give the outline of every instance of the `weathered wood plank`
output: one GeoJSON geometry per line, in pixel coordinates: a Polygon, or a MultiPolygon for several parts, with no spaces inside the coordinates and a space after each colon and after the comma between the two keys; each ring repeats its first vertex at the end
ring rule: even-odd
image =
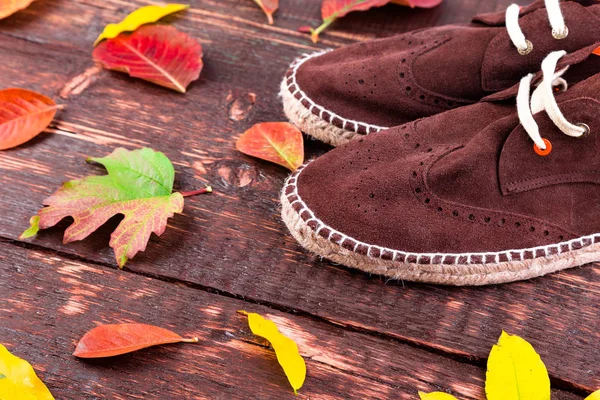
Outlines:
{"type": "MultiPolygon", "coordinates": [[[[313,314],[337,324],[354,327],[482,362],[502,328],[528,338],[542,354],[554,377],[584,391],[600,387],[597,304],[599,299],[598,268],[589,266],[529,282],[486,288],[451,288],[384,282],[380,279],[333,266],[305,253],[286,232],[278,216],[277,194],[286,173],[279,168],[236,154],[233,144],[236,136],[255,122],[283,119],[277,93],[279,79],[296,55],[317,48],[294,30],[298,25],[317,24],[318,6],[308,1],[285,1],[274,28],[264,25],[264,17],[250,0],[240,6],[239,1],[193,1],[194,9],[182,17],[169,17],[182,29],[199,39],[206,47],[206,69],[185,97],[117,73],[105,73],[82,93],[65,99],[69,109],[61,114],[53,130],[23,147],[0,154],[1,182],[5,190],[0,200],[0,236],[15,239],[46,196],[53,192],[62,181],[101,171],[82,163],[86,155],[104,155],[117,146],[135,147],[148,145],[165,152],[177,164],[177,188],[190,189],[209,182],[216,188],[216,194],[188,200],[184,216],[176,216],[161,241],[153,240],[147,252],[129,263],[132,270],[178,279],[287,309],[313,314]],[[244,120],[229,119],[231,98],[241,98],[253,92],[258,98],[244,120]]],[[[48,94],[58,94],[69,80],[92,66],[89,46],[104,24],[121,17],[141,2],[38,1],[29,9],[0,23],[0,86],[22,86],[48,94]]],[[[321,48],[444,22],[466,21],[472,13],[499,9],[509,1],[476,2],[469,0],[448,0],[440,10],[396,12],[394,6],[346,17],[325,36],[321,48]]],[[[60,244],[61,229],[53,229],[41,234],[33,243],[103,263],[115,265],[107,245],[110,229],[105,228],[85,241],[67,246],[60,244]]],[[[322,153],[327,148],[311,141],[307,146],[308,157],[322,153]]]]}
{"type": "MultiPolygon", "coordinates": [[[[260,306],[183,286],[66,259],[44,252],[26,249],[0,242],[0,288],[5,302],[0,309],[0,338],[13,352],[33,363],[57,399],[86,399],[99,398],[122,399],[201,399],[294,398],[272,352],[265,342],[251,335],[245,318],[235,313],[239,308],[262,313],[276,322],[284,333],[295,340],[307,362],[308,378],[299,398],[332,399],[416,398],[416,390],[449,390],[465,399],[481,399],[484,370],[395,342],[336,328],[308,317],[295,316],[260,306]],[[98,323],[142,322],[163,326],[189,336],[199,336],[198,345],[176,345],[159,347],[109,359],[85,361],[74,358],[71,354],[79,337],[98,323]]],[[[573,400],[581,397],[555,390],[556,398],[573,400]]]]}

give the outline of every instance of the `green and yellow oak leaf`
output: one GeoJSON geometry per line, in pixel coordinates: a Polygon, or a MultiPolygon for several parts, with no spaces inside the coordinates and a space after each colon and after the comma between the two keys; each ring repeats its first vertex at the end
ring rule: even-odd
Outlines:
{"type": "Polygon", "coordinates": [[[92,176],[67,182],[53,195],[43,201],[45,206],[30,220],[31,226],[21,235],[21,239],[29,238],[37,234],[40,229],[50,228],[69,215],[75,220],[64,233],[64,243],[81,240],[85,238],[114,216],[120,214],[124,217],[111,236],[110,245],[114,250],[118,266],[122,267],[140,251],[144,251],[152,232],[159,236],[165,231],[168,218],[183,211],[184,199],[181,193],[172,193],[174,177],[174,168],[171,162],[164,154],[148,148],[131,151],[119,148],[105,158],[91,158],[87,160],[101,164],[109,171],[107,176],[92,176]]]}
{"type": "Polygon", "coordinates": [[[26,361],[11,354],[4,346],[0,344],[0,399],[23,400],[54,400],[54,398],[42,381],[38,378],[32,366],[26,361]]]}

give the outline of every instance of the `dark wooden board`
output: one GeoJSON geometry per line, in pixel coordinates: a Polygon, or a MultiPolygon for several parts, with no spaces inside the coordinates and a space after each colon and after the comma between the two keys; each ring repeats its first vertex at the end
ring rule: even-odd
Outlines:
{"type": "MultiPolygon", "coordinates": [[[[482,398],[484,370],[396,342],[348,331],[307,317],[296,316],[173,283],[167,283],[59,257],[45,251],[30,250],[0,242],[0,288],[5,303],[0,309],[0,337],[13,353],[30,361],[58,399],[198,399],[203,398],[218,399],[295,399],[271,349],[262,340],[251,334],[245,318],[235,312],[240,309],[263,314],[277,323],[283,333],[294,339],[307,362],[308,378],[299,399],[320,399],[415,398],[417,390],[449,390],[464,399],[482,398]],[[155,324],[200,339],[199,343],[163,346],[113,358],[98,360],[80,360],[71,355],[79,338],[88,330],[101,323],[133,323],[155,324]]],[[[568,400],[581,399],[572,394],[555,390],[557,398],[568,400]]]]}
{"type": "MultiPolygon", "coordinates": [[[[224,295],[216,298],[234,297],[252,304],[266,304],[285,313],[347,331],[360,331],[362,338],[380,338],[387,342],[421,348],[482,368],[490,348],[503,329],[529,339],[542,355],[557,386],[580,393],[600,387],[598,334],[599,267],[589,266],[528,282],[485,288],[450,288],[388,281],[332,265],[305,252],[287,233],[279,217],[278,192],[287,173],[281,168],[240,155],[233,147],[237,136],[256,122],[284,120],[277,94],[279,81],[291,61],[302,53],[437,24],[468,21],[474,13],[502,10],[510,1],[449,0],[436,10],[411,10],[393,6],[350,15],[332,26],[317,47],[306,36],[295,31],[299,25],[318,25],[319,8],[318,1],[284,1],[273,28],[264,24],[265,17],[251,0],[193,1],[191,11],[166,19],[198,39],[205,47],[205,71],[185,96],[116,73],[101,72],[87,89],[61,100],[67,106],[46,134],[23,146],[0,154],[0,180],[4,189],[0,202],[0,236],[14,242],[40,204],[63,181],[102,171],[84,163],[85,156],[103,156],[119,146],[130,148],[149,146],[167,153],[177,168],[176,189],[189,190],[209,183],[216,189],[213,195],[187,199],[184,215],[176,216],[161,239],[152,239],[147,252],[130,261],[127,272],[104,271],[129,280],[132,271],[164,280],[184,281],[197,291],[208,290],[224,295]],[[231,108],[246,110],[248,94],[256,94],[256,101],[242,117],[231,118],[231,108]]],[[[105,2],[45,0],[35,2],[29,9],[0,22],[0,87],[21,86],[58,98],[68,82],[93,66],[90,45],[106,23],[114,22],[145,2],[109,0],[105,2]]],[[[115,266],[111,249],[106,246],[114,220],[87,240],[66,246],[61,243],[63,226],[43,232],[30,243],[45,254],[52,249],[83,264],[92,262],[109,267],[115,266]]],[[[320,155],[329,148],[311,140],[306,147],[308,158],[320,155]]]]}

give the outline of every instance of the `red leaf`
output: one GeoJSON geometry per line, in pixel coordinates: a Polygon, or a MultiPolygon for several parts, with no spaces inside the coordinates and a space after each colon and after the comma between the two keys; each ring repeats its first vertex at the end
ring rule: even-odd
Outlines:
{"type": "Polygon", "coordinates": [[[279,5],[279,0],[254,0],[262,9],[267,16],[269,24],[273,25],[274,21],[273,20],[273,16],[274,12],[278,9],[279,5]]]}
{"type": "Polygon", "coordinates": [[[244,133],[238,140],[236,144],[236,148],[243,153],[281,165],[293,171],[303,164],[304,157],[303,138],[301,132],[293,125],[289,123],[279,122],[269,122],[255,125],[244,133]]]}
{"type": "Polygon", "coordinates": [[[41,133],[50,123],[53,119],[58,109],[63,107],[57,105],[50,99],[40,94],[23,89],[14,89],[0,90],[0,150],[11,148],[24,143],[41,133]]]}
{"type": "Polygon", "coordinates": [[[442,2],[442,0],[323,0],[321,11],[323,20],[323,24],[317,28],[311,31],[311,36],[314,43],[318,42],[319,34],[337,19],[342,17],[353,11],[363,11],[375,7],[380,7],[389,3],[393,3],[413,7],[421,7],[428,8],[436,6],[442,2]]]}
{"type": "Polygon", "coordinates": [[[184,342],[198,342],[198,338],[184,339],[179,335],[169,330],[150,325],[142,324],[114,324],[112,325],[102,325],[95,328],[85,334],[80,340],[73,354],[75,356],[81,358],[95,358],[116,356],[156,345],[184,342]]]}
{"type": "Polygon", "coordinates": [[[34,0],[0,0],[0,19],[7,17],[20,10],[24,9],[30,5],[34,0]]]}
{"type": "Polygon", "coordinates": [[[593,54],[600,56],[600,47],[599,47],[595,49],[592,53],[593,54]]]}
{"type": "Polygon", "coordinates": [[[297,27],[297,31],[303,33],[312,33],[313,29],[311,26],[302,26],[298,28],[297,27]]]}
{"type": "Polygon", "coordinates": [[[170,26],[147,25],[140,28],[132,34],[124,33],[113,39],[106,40],[96,47],[93,53],[94,59],[106,68],[129,73],[131,75],[180,92],[185,93],[187,85],[198,78],[203,66],[201,45],[189,36],[170,26]]]}

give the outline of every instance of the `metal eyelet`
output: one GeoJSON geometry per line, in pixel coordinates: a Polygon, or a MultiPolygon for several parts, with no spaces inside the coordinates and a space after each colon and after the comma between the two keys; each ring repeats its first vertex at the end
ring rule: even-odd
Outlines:
{"type": "Polygon", "coordinates": [[[553,37],[558,40],[559,40],[563,39],[567,37],[569,33],[569,31],[568,27],[565,26],[564,30],[561,32],[557,32],[557,31],[553,29],[552,32],[553,37]]]}
{"type": "Polygon", "coordinates": [[[525,48],[519,48],[518,50],[519,54],[524,55],[528,55],[533,49],[533,45],[531,41],[527,40],[526,41],[527,47],[525,48]]]}
{"type": "Polygon", "coordinates": [[[578,123],[574,125],[581,127],[584,129],[584,133],[578,138],[582,138],[588,136],[591,132],[590,126],[584,123],[578,123]]]}

